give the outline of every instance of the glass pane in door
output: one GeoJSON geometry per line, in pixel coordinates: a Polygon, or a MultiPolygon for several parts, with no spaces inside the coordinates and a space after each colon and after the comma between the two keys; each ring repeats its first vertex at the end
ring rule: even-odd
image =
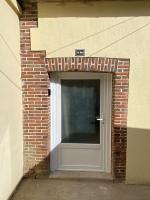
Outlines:
{"type": "Polygon", "coordinates": [[[92,80],[87,79],[85,80],[61,80],[61,142],[64,143],[78,143],[99,144],[100,142],[100,124],[98,120],[96,120],[96,117],[99,116],[100,112],[100,80],[96,80],[98,79],[92,80]]]}

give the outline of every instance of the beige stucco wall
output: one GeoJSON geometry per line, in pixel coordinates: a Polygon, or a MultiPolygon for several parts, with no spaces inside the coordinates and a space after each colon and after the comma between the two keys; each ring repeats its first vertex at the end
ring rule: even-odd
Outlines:
{"type": "Polygon", "coordinates": [[[53,57],[74,56],[74,50],[77,48],[85,48],[86,56],[115,57],[131,58],[129,94],[128,132],[127,165],[127,174],[126,179],[128,183],[150,183],[150,175],[149,171],[150,167],[150,147],[149,143],[150,139],[150,90],[149,86],[150,80],[150,3],[146,1],[122,2],[116,1],[118,2],[105,2],[83,3],[42,3],[38,5],[39,17],[39,27],[32,29],[31,33],[32,39],[32,50],[46,50],[47,54],[47,57],[53,57]]]}
{"type": "Polygon", "coordinates": [[[14,11],[7,3],[5,0],[1,0],[0,3],[0,200],[6,200],[12,192],[18,183],[21,178],[23,174],[23,150],[22,117],[22,106],[21,77],[21,71],[20,61],[19,26],[19,22],[17,14],[14,11]]]}

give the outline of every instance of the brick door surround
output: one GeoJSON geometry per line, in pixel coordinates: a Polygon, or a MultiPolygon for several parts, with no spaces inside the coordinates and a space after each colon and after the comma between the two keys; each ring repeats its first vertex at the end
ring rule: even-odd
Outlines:
{"type": "Polygon", "coordinates": [[[127,124],[128,102],[129,71],[130,59],[118,58],[84,57],[46,58],[46,51],[32,51],[31,47],[30,28],[34,28],[38,26],[37,3],[26,3],[24,9],[24,10],[20,19],[21,47],[21,58],[22,80],[23,84],[22,88],[23,92],[23,122],[24,144],[24,174],[33,175],[35,176],[40,173],[45,173],[49,172],[50,142],[50,98],[48,95],[48,90],[50,82],[49,75],[54,72],[81,72],[112,73],[112,171],[114,178],[121,179],[125,179],[126,163],[126,155],[127,133],[127,124]]]}
{"type": "Polygon", "coordinates": [[[112,172],[113,176],[119,179],[125,179],[126,161],[126,154],[127,132],[127,122],[128,100],[128,96],[129,66],[130,62],[129,59],[110,58],[92,57],[66,57],[64,58],[46,58],[46,66],[47,70],[50,74],[54,72],[80,72],[107,73],[111,73],[112,75],[112,131],[112,164],[111,162],[112,168],[112,172]]]}

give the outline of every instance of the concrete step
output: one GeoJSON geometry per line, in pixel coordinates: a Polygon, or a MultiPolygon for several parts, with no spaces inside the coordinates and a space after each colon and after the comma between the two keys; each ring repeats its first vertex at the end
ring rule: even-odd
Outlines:
{"type": "Polygon", "coordinates": [[[106,180],[113,181],[113,177],[112,174],[108,173],[96,172],[91,172],[75,171],[54,171],[56,172],[51,172],[49,176],[50,179],[91,179],[106,180]]]}

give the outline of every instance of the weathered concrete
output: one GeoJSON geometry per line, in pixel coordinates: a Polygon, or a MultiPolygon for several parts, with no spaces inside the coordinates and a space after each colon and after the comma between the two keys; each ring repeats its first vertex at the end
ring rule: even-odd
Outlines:
{"type": "Polygon", "coordinates": [[[100,172],[96,172],[90,171],[92,172],[88,171],[89,172],[83,171],[53,171],[55,172],[51,172],[49,176],[49,178],[54,179],[93,179],[97,180],[95,179],[106,180],[113,180],[113,178],[112,174],[100,172]]]}
{"type": "Polygon", "coordinates": [[[114,183],[110,181],[103,181],[91,179],[88,180],[86,179],[34,179],[24,179],[18,189],[12,198],[12,200],[150,200],[150,186],[134,185],[126,185],[122,183],[114,183]]]}

